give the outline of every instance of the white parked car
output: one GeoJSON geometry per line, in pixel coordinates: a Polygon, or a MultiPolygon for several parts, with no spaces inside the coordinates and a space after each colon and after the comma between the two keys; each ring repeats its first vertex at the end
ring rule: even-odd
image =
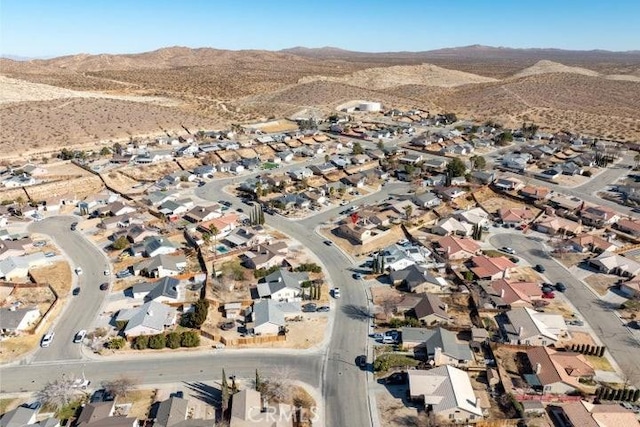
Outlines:
{"type": "Polygon", "coordinates": [[[77,275],[82,275],[83,273],[83,271],[81,267],[76,267],[75,271],[77,275]]]}
{"type": "Polygon", "coordinates": [[[513,249],[509,247],[502,247],[501,250],[502,251],[509,254],[514,255],[516,254],[516,251],[513,249]]]}
{"type": "Polygon", "coordinates": [[[41,342],[41,346],[42,348],[46,348],[49,347],[55,335],[55,333],[54,332],[50,332],[46,334],[45,334],[42,339],[41,342]]]}
{"type": "Polygon", "coordinates": [[[85,330],[79,330],[75,335],[73,341],[73,343],[81,343],[85,337],[87,333],[87,331],[85,330]]]}
{"type": "Polygon", "coordinates": [[[338,287],[334,288],[333,287],[332,293],[333,291],[333,297],[337,299],[338,298],[340,298],[340,288],[336,288],[338,287]]]}
{"type": "Polygon", "coordinates": [[[111,273],[109,269],[105,269],[103,273],[104,273],[105,276],[109,276],[111,273]]]}

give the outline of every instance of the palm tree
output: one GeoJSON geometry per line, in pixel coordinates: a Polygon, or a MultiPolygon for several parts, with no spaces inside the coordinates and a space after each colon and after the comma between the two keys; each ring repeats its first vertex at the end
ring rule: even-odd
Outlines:
{"type": "MultiPolygon", "coordinates": [[[[207,234],[210,236],[209,239],[212,235],[214,239],[214,258],[216,257],[217,251],[216,253],[217,241],[217,236],[219,232],[219,231],[215,225],[211,225],[209,228],[209,232],[211,233],[207,233],[204,235],[208,235],[207,234]]],[[[204,236],[203,234],[203,238],[204,240],[204,236]]]]}
{"type": "Polygon", "coordinates": [[[408,205],[404,207],[404,209],[406,216],[406,218],[408,221],[411,216],[413,209],[414,208],[410,205],[408,205]]]}

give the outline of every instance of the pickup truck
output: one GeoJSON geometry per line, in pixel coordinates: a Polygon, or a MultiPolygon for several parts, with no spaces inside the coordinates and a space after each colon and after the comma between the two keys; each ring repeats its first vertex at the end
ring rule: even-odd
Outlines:
{"type": "Polygon", "coordinates": [[[74,380],[75,381],[71,384],[71,388],[85,390],[87,389],[91,382],[88,380],[82,378],[78,378],[74,380]]]}

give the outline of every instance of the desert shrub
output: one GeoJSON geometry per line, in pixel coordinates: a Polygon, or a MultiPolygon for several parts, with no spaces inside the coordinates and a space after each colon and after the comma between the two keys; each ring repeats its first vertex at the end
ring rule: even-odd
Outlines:
{"type": "Polygon", "coordinates": [[[374,371],[387,371],[393,368],[401,368],[412,367],[416,366],[419,362],[414,359],[404,355],[390,353],[383,354],[374,360],[374,371]]]}
{"type": "Polygon", "coordinates": [[[199,346],[200,342],[200,338],[199,334],[195,331],[186,331],[182,333],[181,338],[181,346],[184,347],[195,347],[199,346]]]}
{"type": "Polygon", "coordinates": [[[155,335],[154,335],[149,338],[149,342],[148,344],[150,349],[161,349],[165,347],[166,343],[165,335],[163,334],[157,334],[155,335]]]}
{"type": "Polygon", "coordinates": [[[132,348],[140,350],[149,348],[149,336],[143,335],[141,335],[134,338],[132,345],[132,348]]]}
{"type": "Polygon", "coordinates": [[[165,343],[166,347],[173,349],[179,348],[181,344],[181,337],[180,333],[176,332],[170,332],[166,337],[166,341],[165,343]]]}
{"type": "Polygon", "coordinates": [[[122,349],[125,345],[126,341],[124,338],[120,337],[115,337],[108,341],[105,345],[105,347],[109,349],[113,349],[117,350],[118,349],[122,349]]]}

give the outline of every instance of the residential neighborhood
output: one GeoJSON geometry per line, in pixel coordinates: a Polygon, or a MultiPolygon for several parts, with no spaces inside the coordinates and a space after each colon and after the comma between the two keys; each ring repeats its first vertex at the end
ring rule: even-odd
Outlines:
{"type": "MultiPolygon", "coordinates": [[[[285,399],[277,396],[287,375],[275,372],[253,358],[251,366],[240,366],[247,354],[303,358],[326,351],[339,333],[346,342],[365,343],[342,361],[363,376],[376,425],[396,425],[403,416],[424,417],[438,425],[473,424],[491,420],[549,426],[588,418],[598,425],[602,410],[621,420],[637,420],[640,379],[629,350],[640,342],[639,310],[640,232],[635,198],[611,196],[630,189],[637,170],[620,144],[565,132],[547,135],[529,127],[513,129],[455,120],[449,115],[366,107],[366,115],[335,115],[309,125],[290,121],[283,132],[260,132],[261,123],[230,130],[141,139],[106,147],[101,153],[66,154],[42,164],[32,161],[2,171],[0,251],[2,361],[82,361],[84,368],[73,372],[79,402],[69,420],[79,426],[126,425],[309,425],[323,397],[300,380],[285,399]],[[141,378],[120,389],[106,378],[106,389],[91,364],[169,357],[186,364],[190,357],[225,361],[215,365],[217,399],[197,399],[197,387],[170,381],[143,399],[144,385],[166,383],[159,377],[141,378]],[[271,414],[297,414],[287,422],[269,423],[271,414]],[[606,174],[624,183],[610,188],[597,177],[606,174]],[[113,391],[117,399],[103,400],[103,393],[113,391]]],[[[15,399],[0,420],[3,426],[61,425],[60,410],[15,399]]]]}

